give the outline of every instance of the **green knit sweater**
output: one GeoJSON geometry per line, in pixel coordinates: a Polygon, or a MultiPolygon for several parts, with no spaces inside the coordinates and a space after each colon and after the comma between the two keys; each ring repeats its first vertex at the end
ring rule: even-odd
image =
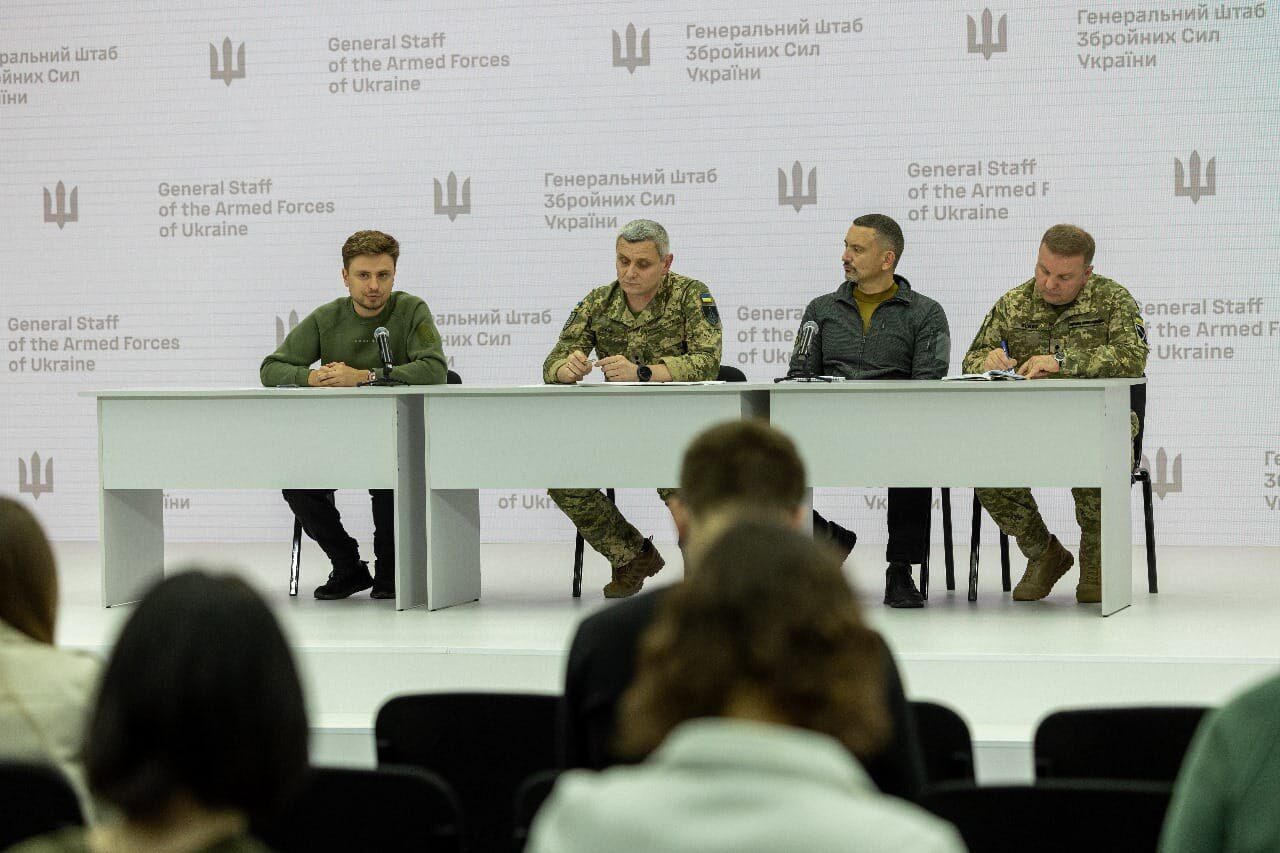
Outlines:
{"type": "Polygon", "coordinates": [[[1275,808],[1280,787],[1280,677],[1275,677],[1249,690],[1206,718],[1199,730],[1180,771],[1159,849],[1165,853],[1187,853],[1265,851],[1280,850],[1280,811],[1275,808]]]}
{"type": "Polygon", "coordinates": [[[444,384],[446,377],[447,365],[442,349],[442,341],[426,302],[406,292],[393,292],[380,315],[365,319],[356,314],[350,297],[339,298],[316,309],[291,330],[277,350],[262,361],[259,378],[264,386],[295,385],[306,388],[312,364],[342,362],[353,368],[381,370],[382,364],[372,333],[378,326],[388,328],[394,366],[390,377],[412,385],[444,384]]]}

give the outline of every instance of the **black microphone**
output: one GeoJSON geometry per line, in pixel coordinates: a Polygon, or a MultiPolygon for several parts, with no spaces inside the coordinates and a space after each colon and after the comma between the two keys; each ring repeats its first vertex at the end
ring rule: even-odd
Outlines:
{"type": "Polygon", "coordinates": [[[807,368],[807,361],[819,331],[819,324],[814,320],[808,320],[803,323],[796,337],[790,361],[791,365],[799,364],[793,371],[789,368],[786,376],[775,379],[774,382],[795,381],[810,381],[814,380],[814,374],[807,368]]]}
{"type": "Polygon", "coordinates": [[[374,329],[373,336],[378,347],[379,353],[384,366],[384,371],[383,376],[389,379],[389,373],[392,368],[392,357],[391,348],[389,340],[389,333],[386,327],[381,326],[374,329]]]}
{"type": "Polygon", "coordinates": [[[819,324],[812,319],[803,323],[798,334],[793,355],[793,361],[798,357],[803,365],[808,358],[819,330],[819,324]]]}

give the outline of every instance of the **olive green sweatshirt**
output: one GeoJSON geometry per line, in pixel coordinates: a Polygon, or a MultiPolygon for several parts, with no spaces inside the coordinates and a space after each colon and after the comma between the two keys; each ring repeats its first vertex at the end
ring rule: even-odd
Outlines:
{"type": "Polygon", "coordinates": [[[1211,712],[1202,723],[1184,761],[1164,827],[1159,849],[1165,853],[1239,853],[1280,850],[1280,811],[1275,808],[1280,787],[1280,677],[1274,677],[1250,689],[1215,712],[1211,712]]]}
{"type": "Polygon", "coordinates": [[[398,290],[390,295],[386,306],[377,316],[365,319],[356,314],[350,297],[339,298],[316,309],[291,330],[277,350],[262,361],[259,378],[264,386],[295,385],[306,388],[312,364],[342,362],[351,367],[381,371],[382,363],[373,334],[376,327],[385,326],[388,330],[394,366],[389,376],[411,385],[444,384],[446,377],[447,365],[442,349],[442,341],[429,309],[422,298],[398,290]]]}

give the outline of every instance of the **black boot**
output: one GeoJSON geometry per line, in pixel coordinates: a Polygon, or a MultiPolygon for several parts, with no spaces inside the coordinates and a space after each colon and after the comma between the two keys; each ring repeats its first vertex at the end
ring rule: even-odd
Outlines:
{"type": "Polygon", "coordinates": [[[374,584],[366,562],[362,561],[344,568],[334,568],[325,584],[315,589],[314,594],[315,598],[323,600],[334,600],[348,597],[357,592],[370,588],[374,584]]]}
{"type": "Polygon", "coordinates": [[[913,582],[910,564],[894,562],[890,564],[886,572],[886,588],[884,600],[884,604],[894,608],[920,608],[924,606],[924,598],[913,582]]]}

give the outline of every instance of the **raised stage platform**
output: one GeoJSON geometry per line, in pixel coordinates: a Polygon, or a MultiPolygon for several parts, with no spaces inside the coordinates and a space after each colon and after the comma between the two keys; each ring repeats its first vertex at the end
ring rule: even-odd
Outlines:
{"type": "MultiPolygon", "coordinates": [[[[1074,603],[1074,570],[1045,602],[1016,603],[1000,590],[998,549],[983,549],[979,601],[965,601],[966,558],[957,568],[960,589],[945,592],[942,553],[935,548],[930,602],[922,611],[892,611],[882,606],[883,546],[860,544],[846,565],[870,617],[897,654],[911,698],[939,700],[960,710],[973,730],[980,782],[1030,780],[1032,771],[1030,740],[1036,721],[1055,708],[1117,704],[1220,703],[1241,688],[1280,670],[1280,549],[1161,547],[1159,595],[1147,595],[1142,548],[1134,548],[1134,605],[1113,616],[1099,620],[1097,607],[1074,603]]],[[[608,579],[608,565],[594,553],[587,556],[582,600],[570,597],[572,545],[483,545],[482,600],[433,613],[422,609],[395,612],[393,601],[373,601],[364,594],[345,601],[318,602],[309,593],[328,574],[323,555],[309,543],[303,555],[302,594],[292,600],[287,594],[289,542],[265,544],[168,544],[166,557],[171,568],[194,562],[237,570],[266,594],[286,627],[306,681],[313,732],[313,758],[320,763],[374,764],[372,725],[375,711],[388,696],[404,692],[451,689],[559,692],[566,647],[578,619],[605,603],[599,590],[608,579]]],[[[130,607],[101,608],[98,543],[72,542],[56,545],[63,582],[58,642],[105,654],[130,607]]],[[[682,576],[679,552],[667,546],[668,567],[650,583],[668,583],[682,576]]]]}

